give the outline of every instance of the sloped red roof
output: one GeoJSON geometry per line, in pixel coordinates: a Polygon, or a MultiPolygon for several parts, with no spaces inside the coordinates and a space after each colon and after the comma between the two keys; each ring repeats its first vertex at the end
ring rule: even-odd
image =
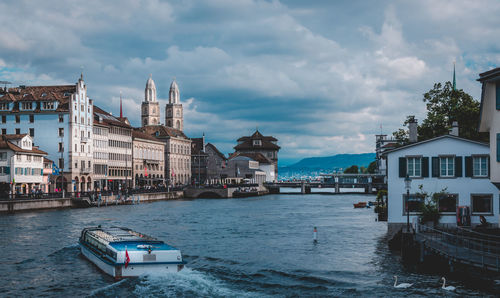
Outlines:
{"type": "Polygon", "coordinates": [[[263,136],[258,130],[251,136],[246,136],[242,137],[237,140],[239,144],[234,147],[235,150],[250,150],[257,149],[276,150],[280,150],[279,146],[275,144],[278,140],[271,136],[263,136]],[[261,140],[261,145],[253,145],[253,140],[261,140]]]}
{"type": "Polygon", "coordinates": [[[176,129],[162,125],[149,125],[151,126],[146,126],[141,128],[142,131],[146,133],[154,136],[158,138],[173,137],[177,137],[182,138],[189,139],[183,132],[177,129],[176,129]]]}
{"type": "Polygon", "coordinates": [[[94,105],[94,124],[100,125],[113,126],[117,126],[127,128],[132,128],[130,125],[116,117],[105,111],[97,106],[94,105]],[[100,119],[102,119],[102,122],[100,122],[100,119]]]}
{"type": "MultiPolygon", "coordinates": [[[[15,102],[31,101],[33,102],[58,101],[59,105],[55,111],[60,112],[69,112],[69,101],[71,94],[76,92],[77,84],[73,85],[44,86],[25,86],[13,88],[9,88],[7,92],[0,90],[0,98],[0,102],[10,101],[15,102]]],[[[11,112],[19,112],[19,108],[16,104],[11,112]]],[[[34,112],[40,112],[40,108],[35,105],[34,107],[34,112]]]]}

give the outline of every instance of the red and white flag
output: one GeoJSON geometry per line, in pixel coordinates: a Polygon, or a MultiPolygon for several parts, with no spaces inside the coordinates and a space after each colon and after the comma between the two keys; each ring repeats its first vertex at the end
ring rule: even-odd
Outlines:
{"type": "Polygon", "coordinates": [[[172,171],[172,177],[176,176],[175,175],[173,168],[172,171]]]}
{"type": "Polygon", "coordinates": [[[129,263],[130,263],[130,258],[126,247],[125,258],[125,268],[127,268],[129,263]]]}
{"type": "Polygon", "coordinates": [[[148,175],[147,171],[147,167],[144,167],[145,171],[145,177],[149,176],[148,175]]]}

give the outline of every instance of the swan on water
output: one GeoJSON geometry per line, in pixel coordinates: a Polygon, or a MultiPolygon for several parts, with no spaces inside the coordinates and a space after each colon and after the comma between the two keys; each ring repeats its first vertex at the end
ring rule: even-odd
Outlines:
{"type": "Polygon", "coordinates": [[[445,285],[446,281],[445,277],[442,277],[441,280],[443,281],[442,288],[443,289],[449,291],[454,291],[456,288],[453,286],[447,286],[445,285]]]}
{"type": "Polygon", "coordinates": [[[394,276],[395,280],[394,284],[394,288],[408,288],[412,286],[414,284],[410,283],[402,283],[398,285],[397,284],[397,276],[394,276]]]}

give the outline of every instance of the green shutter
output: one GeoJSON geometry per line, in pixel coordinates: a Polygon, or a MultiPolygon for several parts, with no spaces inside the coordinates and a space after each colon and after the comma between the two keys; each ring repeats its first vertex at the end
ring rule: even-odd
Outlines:
{"type": "Polygon", "coordinates": [[[402,178],[406,177],[407,172],[406,159],[405,157],[400,157],[399,160],[399,177],[402,178]]]}
{"type": "Polygon", "coordinates": [[[497,143],[496,141],[497,149],[496,151],[497,155],[497,162],[500,162],[500,133],[497,133],[497,143]]]}
{"type": "Polygon", "coordinates": [[[439,169],[439,157],[432,157],[432,177],[438,177],[440,176],[439,169]]]}
{"type": "Polygon", "coordinates": [[[455,177],[462,177],[462,157],[460,156],[456,156],[455,159],[455,177]]]}
{"type": "Polygon", "coordinates": [[[422,177],[429,177],[429,158],[427,157],[423,157],[422,160],[422,177]]]}
{"type": "Polygon", "coordinates": [[[465,159],[465,177],[472,177],[473,175],[473,160],[471,156],[466,156],[465,159]]]}
{"type": "Polygon", "coordinates": [[[4,168],[5,174],[10,174],[10,166],[9,168],[8,166],[4,168]]]}
{"type": "Polygon", "coordinates": [[[500,110],[500,83],[497,83],[496,86],[496,109],[499,110],[500,110]]]}

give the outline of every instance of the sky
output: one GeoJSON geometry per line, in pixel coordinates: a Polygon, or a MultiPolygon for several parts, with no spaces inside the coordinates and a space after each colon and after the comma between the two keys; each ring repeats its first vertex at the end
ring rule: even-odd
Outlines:
{"type": "Polygon", "coordinates": [[[184,111],[184,132],[190,137],[199,137],[203,134],[224,153],[232,152],[238,138],[253,133],[257,128],[262,134],[277,137],[280,147],[279,165],[287,165],[305,157],[374,152],[376,134],[389,134],[400,128],[407,115],[416,115],[417,119],[425,119],[425,106],[422,95],[433,87],[434,83],[452,80],[454,61],[456,65],[457,87],[480,100],[480,84],[476,81],[478,74],[500,65],[500,1],[455,1],[433,0],[405,1],[315,1],[192,0],[178,1],[144,0],[98,1],[41,1],[3,0],[0,5],[0,81],[10,81],[13,85],[47,85],[76,83],[82,71],[89,95],[96,105],[116,115],[119,111],[120,92],[122,92],[124,115],[136,126],[140,126],[140,106],[144,98],[144,88],[150,73],[155,82],[161,107],[161,118],[163,123],[170,84],[174,77],[179,85],[184,111]]]}

